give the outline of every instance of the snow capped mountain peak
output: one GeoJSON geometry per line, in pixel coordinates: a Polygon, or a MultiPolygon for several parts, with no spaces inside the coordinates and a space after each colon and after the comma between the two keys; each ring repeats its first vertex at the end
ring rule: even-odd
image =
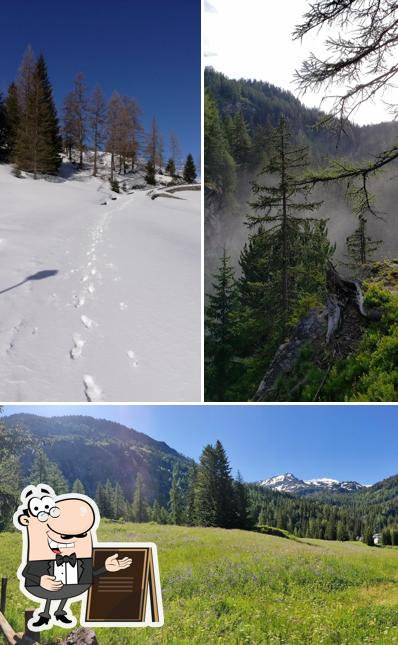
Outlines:
{"type": "Polygon", "coordinates": [[[324,490],[327,491],[344,493],[362,489],[366,486],[355,481],[339,481],[335,479],[325,477],[306,480],[299,479],[292,473],[284,473],[286,474],[277,475],[270,478],[259,481],[257,485],[282,492],[302,495],[314,493],[324,490]]]}

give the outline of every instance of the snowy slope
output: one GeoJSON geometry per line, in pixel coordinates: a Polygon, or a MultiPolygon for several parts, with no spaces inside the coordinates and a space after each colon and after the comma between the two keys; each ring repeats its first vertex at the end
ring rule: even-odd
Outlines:
{"type": "Polygon", "coordinates": [[[175,401],[198,400],[200,396],[200,192],[181,192],[178,199],[150,199],[145,189],[119,195],[112,201],[107,181],[81,173],[50,181],[13,177],[8,166],[0,166],[0,401],[175,401]],[[39,279],[26,279],[44,271],[58,273],[39,279]]]}

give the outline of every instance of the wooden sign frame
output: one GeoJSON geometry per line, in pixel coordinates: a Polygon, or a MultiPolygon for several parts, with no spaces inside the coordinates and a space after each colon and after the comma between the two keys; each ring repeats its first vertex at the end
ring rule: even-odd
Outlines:
{"type": "Polygon", "coordinates": [[[88,626],[109,627],[131,627],[150,626],[157,627],[162,626],[164,621],[157,551],[155,543],[103,543],[93,544],[93,560],[94,570],[103,562],[105,558],[116,553],[121,557],[129,556],[133,560],[131,573],[128,568],[118,574],[106,573],[94,579],[94,583],[82,599],[80,624],[88,626]],[[135,601],[132,605],[132,613],[129,619],[125,614],[120,619],[99,614],[96,606],[101,598],[98,594],[119,594],[119,599],[129,593],[133,593],[134,588],[135,601]],[[137,604],[137,584],[140,589],[138,607],[137,604]],[[134,568],[134,559],[140,561],[138,568],[134,568]]]}

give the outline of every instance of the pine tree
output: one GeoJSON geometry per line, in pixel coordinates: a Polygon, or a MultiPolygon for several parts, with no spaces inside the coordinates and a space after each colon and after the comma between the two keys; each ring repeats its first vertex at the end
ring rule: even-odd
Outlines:
{"type": "Polygon", "coordinates": [[[208,444],[203,450],[200,459],[200,463],[198,467],[195,500],[195,516],[199,526],[220,526],[219,517],[218,494],[217,486],[218,484],[216,473],[217,463],[215,451],[212,445],[208,444]]]}
{"type": "Polygon", "coordinates": [[[224,130],[216,104],[213,98],[206,91],[204,103],[204,141],[205,181],[207,186],[223,196],[223,201],[227,202],[235,186],[236,176],[236,165],[230,153],[224,130]]]}
{"type": "Polygon", "coordinates": [[[298,297],[297,281],[300,271],[302,252],[301,244],[304,227],[310,224],[309,217],[300,215],[316,210],[321,203],[307,201],[306,194],[295,184],[295,173],[307,165],[307,149],[294,147],[286,120],[282,116],[278,127],[272,132],[272,149],[269,161],[261,173],[276,175],[277,183],[267,184],[252,181],[252,188],[255,199],[250,203],[255,213],[248,216],[247,223],[250,228],[264,226],[261,233],[263,237],[268,237],[274,250],[274,264],[272,268],[274,289],[280,296],[275,304],[278,311],[273,311],[279,315],[279,324],[282,332],[286,329],[290,316],[294,310],[298,297]]]}
{"type": "Polygon", "coordinates": [[[40,171],[50,174],[56,174],[61,162],[62,143],[56,110],[52,94],[52,88],[48,76],[47,67],[43,55],[40,53],[36,66],[35,74],[40,91],[41,97],[39,108],[38,131],[38,162],[40,171]]]}
{"type": "Polygon", "coordinates": [[[232,142],[232,150],[235,161],[241,166],[249,162],[252,144],[245,120],[241,111],[234,116],[232,123],[232,130],[231,134],[232,142]]]}
{"type": "Polygon", "coordinates": [[[85,490],[84,486],[80,480],[81,479],[76,479],[73,484],[72,488],[72,492],[75,493],[84,495],[85,494],[85,490]]]}
{"type": "Polygon", "coordinates": [[[236,479],[233,484],[234,500],[234,513],[235,515],[233,524],[236,528],[245,529],[250,528],[249,513],[249,502],[246,488],[241,475],[239,471],[238,471],[236,479]]]}
{"type": "Polygon", "coordinates": [[[199,525],[206,526],[217,526],[225,528],[233,527],[234,519],[233,483],[231,475],[231,469],[224,449],[220,441],[217,441],[214,447],[210,445],[205,446],[201,456],[198,468],[195,501],[195,515],[199,525]]]}
{"type": "Polygon", "coordinates": [[[20,116],[18,102],[18,93],[16,84],[12,82],[9,87],[7,96],[6,96],[4,104],[5,111],[6,131],[6,159],[11,162],[14,162],[15,149],[18,129],[19,128],[20,116]]]}
{"type": "Polygon", "coordinates": [[[133,500],[132,507],[132,514],[134,522],[146,522],[146,513],[144,500],[143,493],[143,483],[141,475],[138,473],[136,480],[133,500]]]}
{"type": "Polygon", "coordinates": [[[358,220],[358,226],[352,234],[347,237],[346,241],[348,253],[353,267],[363,266],[368,262],[370,258],[377,250],[382,243],[382,241],[373,241],[367,231],[367,220],[363,213],[360,213],[358,220]]]}
{"type": "Polygon", "coordinates": [[[197,476],[197,465],[193,463],[188,473],[187,482],[186,507],[185,516],[186,514],[186,522],[188,526],[193,526],[196,524],[195,501],[196,492],[197,476]]]}
{"type": "Polygon", "coordinates": [[[156,178],[155,174],[156,172],[155,167],[152,161],[150,160],[149,160],[146,165],[146,170],[145,181],[150,185],[156,185],[156,178]]]}
{"type": "Polygon", "coordinates": [[[388,546],[392,545],[392,539],[391,532],[389,527],[387,527],[383,529],[382,534],[382,541],[383,545],[388,545],[388,546]]]}
{"type": "Polygon", "coordinates": [[[369,546],[374,546],[374,544],[373,531],[371,527],[367,526],[368,527],[365,527],[363,539],[364,543],[368,545],[369,546]]]}
{"type": "Polygon", "coordinates": [[[169,504],[171,523],[178,525],[182,525],[184,522],[184,503],[181,479],[179,464],[175,464],[173,468],[172,479],[169,497],[169,504]]]}
{"type": "Polygon", "coordinates": [[[97,175],[97,167],[98,151],[104,142],[105,134],[106,106],[101,87],[97,84],[92,94],[88,107],[89,119],[89,123],[91,134],[91,139],[94,152],[93,177],[97,175]]]}
{"type": "Polygon", "coordinates": [[[234,353],[234,343],[236,336],[236,314],[238,305],[236,284],[233,269],[230,264],[230,258],[224,250],[217,272],[214,276],[213,293],[208,295],[208,303],[205,309],[205,326],[206,386],[209,397],[219,401],[225,401],[232,371],[232,360],[234,353]]]}
{"type": "Polygon", "coordinates": [[[7,159],[7,127],[6,110],[4,101],[2,93],[0,91],[0,161],[7,159]]]}
{"type": "Polygon", "coordinates": [[[20,67],[17,85],[18,99],[18,125],[15,146],[15,161],[18,168],[32,173],[36,179],[38,173],[56,174],[60,163],[61,142],[57,117],[52,95],[52,89],[48,76],[46,64],[41,54],[36,62],[32,51],[29,47],[20,67]]]}
{"type": "Polygon", "coordinates": [[[58,495],[67,493],[69,490],[69,486],[58,465],[51,461],[44,452],[43,450],[38,450],[31,469],[29,477],[29,482],[36,485],[42,483],[46,483],[51,486],[58,495]]]}
{"type": "Polygon", "coordinates": [[[186,183],[190,184],[194,183],[197,176],[196,169],[193,159],[192,155],[189,153],[186,159],[183,172],[183,178],[186,183]]]}
{"type": "Polygon", "coordinates": [[[174,160],[171,158],[170,158],[167,163],[166,168],[165,166],[165,171],[169,176],[174,177],[175,177],[176,173],[176,169],[175,167],[174,160]]]}

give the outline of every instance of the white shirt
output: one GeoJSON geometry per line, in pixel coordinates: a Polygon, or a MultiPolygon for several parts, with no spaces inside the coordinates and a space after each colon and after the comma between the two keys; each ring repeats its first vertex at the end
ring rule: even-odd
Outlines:
{"type": "Polygon", "coordinates": [[[58,565],[55,560],[54,565],[54,575],[57,581],[61,581],[64,585],[67,584],[78,584],[78,568],[77,564],[73,567],[69,563],[58,565]]]}

